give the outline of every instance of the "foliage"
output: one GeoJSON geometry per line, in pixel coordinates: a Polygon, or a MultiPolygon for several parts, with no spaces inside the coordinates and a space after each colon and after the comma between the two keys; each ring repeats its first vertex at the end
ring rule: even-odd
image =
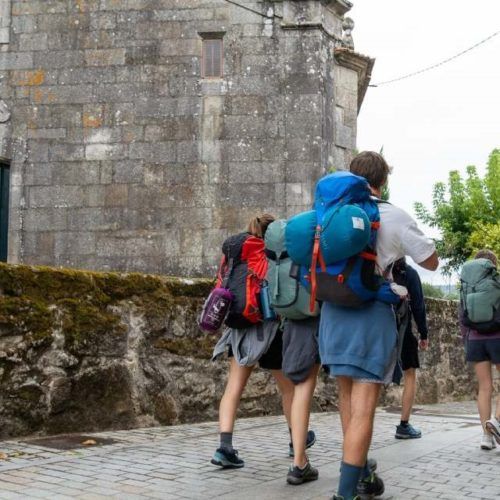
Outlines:
{"type": "Polygon", "coordinates": [[[487,223],[479,223],[470,236],[469,243],[471,249],[471,253],[474,254],[478,251],[484,248],[487,248],[493,251],[496,255],[500,257],[500,221],[495,224],[487,223]]]}
{"type": "Polygon", "coordinates": [[[440,230],[441,238],[436,242],[439,256],[447,261],[442,271],[448,274],[457,269],[480,248],[489,248],[495,251],[500,245],[500,231],[499,227],[500,213],[500,149],[495,149],[490,155],[485,176],[481,179],[474,166],[468,166],[465,180],[457,170],[449,173],[448,186],[443,182],[439,182],[434,185],[433,193],[432,210],[427,209],[422,203],[415,203],[415,209],[418,219],[427,224],[440,230]]]}
{"type": "Polygon", "coordinates": [[[422,283],[422,288],[424,296],[424,297],[437,298],[444,298],[445,295],[441,288],[437,287],[425,282],[422,283]]]}

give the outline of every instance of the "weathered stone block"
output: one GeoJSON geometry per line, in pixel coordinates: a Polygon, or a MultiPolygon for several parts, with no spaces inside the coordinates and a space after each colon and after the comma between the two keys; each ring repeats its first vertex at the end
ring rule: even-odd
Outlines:
{"type": "Polygon", "coordinates": [[[33,208],[67,207],[80,207],[84,206],[84,190],[79,186],[56,186],[52,187],[42,186],[31,186],[28,192],[29,206],[33,208]]]}
{"type": "Polygon", "coordinates": [[[85,158],[92,161],[99,160],[105,160],[127,158],[128,147],[126,145],[118,144],[91,144],[86,146],[85,147],[85,158]]]}
{"type": "Polygon", "coordinates": [[[112,49],[90,50],[85,50],[85,61],[86,65],[91,66],[108,66],[121,65],[125,64],[126,49],[119,48],[121,49],[112,49]]]}
{"type": "Polygon", "coordinates": [[[52,181],[57,185],[88,185],[99,184],[100,176],[100,166],[98,162],[65,162],[51,163],[52,181]]]}
{"type": "Polygon", "coordinates": [[[84,147],[79,145],[69,144],[63,144],[59,143],[51,146],[49,150],[49,159],[52,161],[76,161],[84,159],[84,147]]]}
{"type": "Polygon", "coordinates": [[[173,140],[168,142],[159,142],[154,144],[150,143],[137,143],[130,145],[129,156],[132,159],[140,159],[151,162],[166,163],[175,161],[176,155],[176,144],[173,140]]]}

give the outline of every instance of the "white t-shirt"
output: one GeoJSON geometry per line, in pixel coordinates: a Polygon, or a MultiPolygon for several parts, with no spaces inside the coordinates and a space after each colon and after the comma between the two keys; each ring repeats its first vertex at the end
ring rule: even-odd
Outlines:
{"type": "Polygon", "coordinates": [[[424,235],[410,215],[400,208],[388,203],[379,203],[380,219],[380,228],[378,231],[376,248],[377,254],[377,264],[382,274],[389,266],[397,260],[407,255],[411,257],[416,263],[422,262],[431,256],[435,251],[435,246],[433,242],[424,235]]]}

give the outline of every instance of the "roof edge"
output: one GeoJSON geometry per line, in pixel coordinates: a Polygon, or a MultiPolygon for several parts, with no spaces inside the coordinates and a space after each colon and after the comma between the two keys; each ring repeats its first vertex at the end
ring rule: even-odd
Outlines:
{"type": "Polygon", "coordinates": [[[334,55],[336,62],[341,66],[356,71],[358,75],[358,113],[359,113],[370,81],[375,59],[359,53],[345,47],[336,47],[334,50],[334,55]]]}

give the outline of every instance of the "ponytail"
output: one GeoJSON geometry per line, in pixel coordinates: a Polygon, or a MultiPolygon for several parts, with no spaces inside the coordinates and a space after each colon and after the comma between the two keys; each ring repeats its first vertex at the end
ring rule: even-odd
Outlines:
{"type": "Polygon", "coordinates": [[[267,228],[275,219],[275,217],[269,214],[263,214],[257,217],[256,217],[250,221],[248,227],[247,231],[252,235],[259,238],[264,238],[267,228]]]}

